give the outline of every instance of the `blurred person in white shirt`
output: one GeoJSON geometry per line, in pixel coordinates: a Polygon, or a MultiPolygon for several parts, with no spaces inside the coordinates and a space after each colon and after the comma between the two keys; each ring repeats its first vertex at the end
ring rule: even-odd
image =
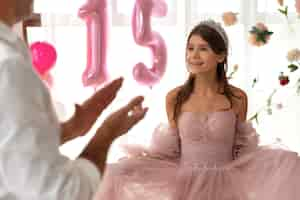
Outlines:
{"type": "Polygon", "coordinates": [[[113,101],[123,82],[122,78],[117,79],[98,91],[81,105],[76,105],[75,114],[67,121],[61,124],[56,117],[48,91],[33,69],[29,52],[25,43],[13,33],[12,26],[28,17],[32,14],[33,0],[0,0],[0,7],[0,126],[0,200],[83,200],[91,199],[99,185],[101,176],[104,172],[106,158],[110,146],[114,139],[124,134],[144,117],[147,111],[142,105],[143,97],[139,96],[132,99],[130,103],[107,117],[97,130],[94,136],[77,159],[73,161],[60,154],[58,149],[61,144],[87,133],[105,108],[113,101]]]}

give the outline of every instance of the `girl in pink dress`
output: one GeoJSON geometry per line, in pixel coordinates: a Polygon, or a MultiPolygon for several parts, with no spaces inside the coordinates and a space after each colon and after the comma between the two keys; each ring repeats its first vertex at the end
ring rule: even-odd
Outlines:
{"type": "Polygon", "coordinates": [[[246,121],[247,109],[247,94],[240,89],[229,84],[226,77],[228,46],[228,39],[226,33],[220,25],[212,20],[207,20],[195,26],[188,37],[186,48],[186,58],[187,68],[190,74],[189,79],[182,85],[169,92],[166,98],[166,110],[169,121],[169,125],[160,125],[155,129],[150,147],[146,148],[131,146],[127,146],[128,158],[122,159],[117,163],[108,165],[98,192],[94,200],[298,200],[300,196],[300,189],[298,185],[300,181],[300,160],[297,153],[269,146],[258,146],[258,135],[249,122],[246,121]]]}

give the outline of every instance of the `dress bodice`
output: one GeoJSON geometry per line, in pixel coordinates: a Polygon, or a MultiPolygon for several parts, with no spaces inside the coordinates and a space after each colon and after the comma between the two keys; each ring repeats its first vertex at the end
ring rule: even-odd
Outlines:
{"type": "Polygon", "coordinates": [[[230,110],[213,112],[206,113],[188,112],[183,112],[180,117],[179,120],[178,128],[181,141],[181,159],[184,164],[197,164],[214,165],[218,166],[226,163],[232,161],[232,150],[235,137],[236,127],[236,116],[233,110],[231,108],[230,110]]]}

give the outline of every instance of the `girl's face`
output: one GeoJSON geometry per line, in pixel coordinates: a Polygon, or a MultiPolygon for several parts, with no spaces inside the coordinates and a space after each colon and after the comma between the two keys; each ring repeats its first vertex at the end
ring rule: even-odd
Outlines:
{"type": "Polygon", "coordinates": [[[186,60],[189,72],[194,75],[202,73],[211,72],[213,71],[216,72],[217,64],[223,62],[225,58],[225,56],[223,55],[219,55],[214,52],[209,45],[203,38],[198,35],[192,35],[189,40],[187,45],[186,54],[186,60]]]}

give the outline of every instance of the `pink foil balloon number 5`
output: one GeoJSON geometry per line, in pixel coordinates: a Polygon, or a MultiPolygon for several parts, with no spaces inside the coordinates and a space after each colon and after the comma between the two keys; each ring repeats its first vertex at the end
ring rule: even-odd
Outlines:
{"type": "Polygon", "coordinates": [[[167,13],[167,4],[162,0],[136,0],[133,13],[132,20],[132,30],[135,42],[139,45],[149,47],[152,53],[152,68],[147,68],[144,63],[140,62],[135,65],[133,69],[133,75],[135,80],[139,83],[151,87],[160,81],[166,70],[167,58],[167,50],[166,45],[162,37],[157,32],[153,32],[151,28],[151,16],[160,17],[164,17],[167,13]]]}
{"type": "Polygon", "coordinates": [[[82,77],[83,84],[85,87],[90,86],[96,87],[108,80],[107,63],[107,34],[108,30],[107,21],[108,20],[107,13],[107,0],[87,0],[87,2],[80,8],[78,13],[79,17],[86,21],[87,29],[87,65],[82,77]]]}

